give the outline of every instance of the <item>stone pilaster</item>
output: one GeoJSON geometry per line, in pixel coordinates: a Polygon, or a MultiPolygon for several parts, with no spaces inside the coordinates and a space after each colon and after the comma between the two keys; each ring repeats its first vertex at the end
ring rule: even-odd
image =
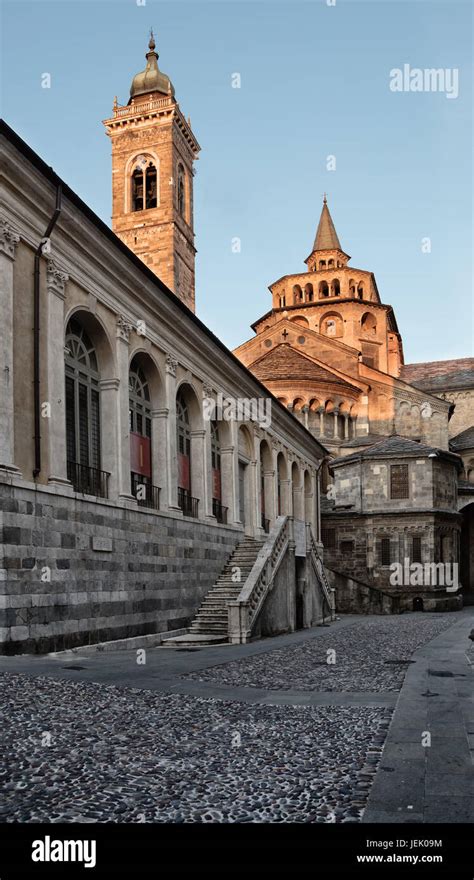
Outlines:
{"type": "Polygon", "coordinates": [[[177,439],[176,416],[176,379],[177,361],[169,353],[166,358],[165,388],[166,404],[168,415],[166,422],[167,467],[167,505],[169,509],[179,511],[178,502],[177,481],[178,477],[177,462],[177,439]]]}
{"type": "Polygon", "coordinates": [[[238,425],[235,420],[231,420],[228,424],[230,439],[230,443],[221,448],[222,490],[223,488],[223,504],[228,507],[228,522],[231,524],[241,524],[239,504],[239,476],[238,453],[238,425]]]}
{"type": "Polygon", "coordinates": [[[65,402],[65,360],[64,337],[64,304],[66,293],[66,286],[69,276],[59,268],[53,260],[47,262],[46,281],[47,296],[46,309],[46,372],[47,402],[49,406],[49,418],[43,418],[47,462],[48,483],[60,486],[71,486],[67,476],[66,429],[65,402]]]}
{"type": "Polygon", "coordinates": [[[13,263],[15,259],[16,247],[21,238],[3,218],[0,222],[0,399],[0,471],[19,474],[19,468],[14,465],[14,410],[13,339],[13,315],[14,301],[13,278],[13,263]]]}
{"type": "Polygon", "coordinates": [[[152,425],[152,441],[151,445],[152,467],[152,483],[160,488],[160,509],[167,509],[169,496],[167,483],[168,477],[168,467],[167,458],[168,454],[167,439],[167,424],[169,417],[169,412],[167,408],[151,411],[152,425]]]}
{"type": "Polygon", "coordinates": [[[129,412],[129,347],[130,335],[133,329],[133,325],[120,315],[117,319],[116,332],[116,352],[119,381],[116,404],[117,408],[116,422],[117,426],[117,441],[118,495],[122,500],[131,501],[135,500],[131,492],[129,412]]]}
{"type": "Polygon", "coordinates": [[[118,453],[118,433],[117,416],[119,408],[119,394],[120,380],[116,378],[101,379],[99,383],[100,393],[101,458],[101,469],[109,473],[108,484],[108,492],[109,498],[115,499],[119,497],[120,487],[120,473],[118,453]]]}

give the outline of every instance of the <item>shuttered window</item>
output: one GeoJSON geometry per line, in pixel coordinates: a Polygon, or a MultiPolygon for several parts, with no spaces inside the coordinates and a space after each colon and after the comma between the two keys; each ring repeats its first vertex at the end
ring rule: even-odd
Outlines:
{"type": "Polygon", "coordinates": [[[401,465],[390,465],[390,497],[393,499],[405,499],[409,498],[408,469],[408,465],[405,464],[401,465]]]}

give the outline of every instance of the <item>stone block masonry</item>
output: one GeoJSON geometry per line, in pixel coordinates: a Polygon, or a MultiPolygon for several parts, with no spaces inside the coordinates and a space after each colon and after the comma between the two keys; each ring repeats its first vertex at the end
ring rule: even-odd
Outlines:
{"type": "Polygon", "coordinates": [[[121,506],[109,502],[56,494],[47,488],[21,487],[0,483],[0,654],[43,653],[104,641],[175,630],[189,624],[202,598],[214,582],[242,535],[239,529],[162,513],[121,506]]]}

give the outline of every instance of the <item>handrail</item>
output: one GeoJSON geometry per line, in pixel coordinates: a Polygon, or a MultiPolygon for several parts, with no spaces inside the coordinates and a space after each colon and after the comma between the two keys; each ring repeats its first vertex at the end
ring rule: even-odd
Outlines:
{"type": "Polygon", "coordinates": [[[325,572],[323,560],[322,560],[310,525],[308,522],[307,527],[307,552],[309,551],[310,560],[319,582],[322,589],[323,595],[329,608],[331,619],[335,618],[335,591],[330,585],[325,572]]]}
{"type": "Polygon", "coordinates": [[[248,640],[259,613],[268,594],[272,588],[275,577],[285,556],[289,543],[292,538],[292,520],[287,516],[279,516],[276,521],[260,551],[240,593],[235,600],[228,601],[229,629],[229,634],[232,641],[240,643],[248,640]]]}

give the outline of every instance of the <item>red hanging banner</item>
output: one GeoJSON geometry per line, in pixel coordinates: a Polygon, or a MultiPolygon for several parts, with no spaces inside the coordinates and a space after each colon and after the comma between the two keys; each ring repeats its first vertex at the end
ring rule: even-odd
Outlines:
{"type": "Polygon", "coordinates": [[[151,447],[150,438],[131,432],[130,435],[130,449],[131,471],[144,476],[151,477],[151,447]]]}
{"type": "Polygon", "coordinates": [[[191,487],[190,478],[190,457],[178,452],[178,487],[186,490],[190,491],[191,487]]]}

